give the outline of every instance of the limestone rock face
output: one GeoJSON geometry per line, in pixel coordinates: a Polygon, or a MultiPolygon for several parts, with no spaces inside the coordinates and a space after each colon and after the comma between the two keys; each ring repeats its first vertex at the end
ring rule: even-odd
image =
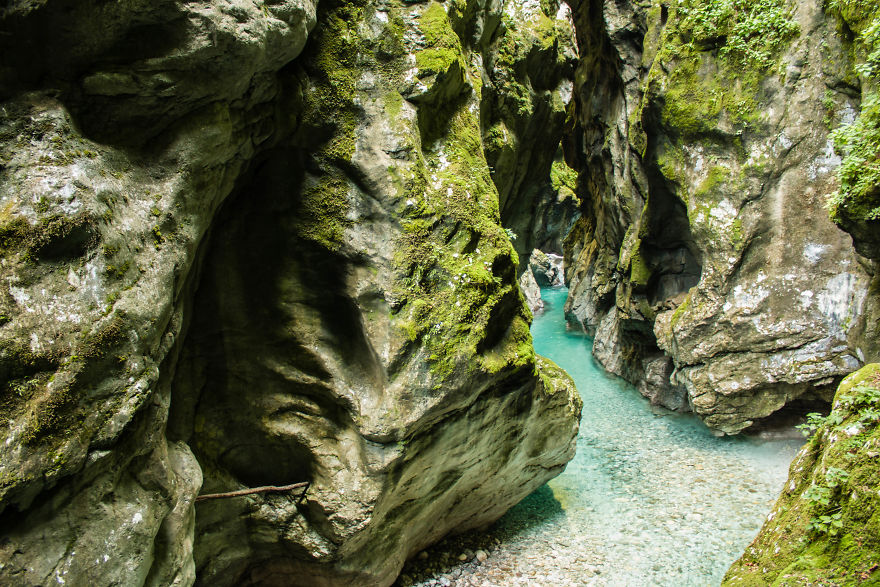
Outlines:
{"type": "Polygon", "coordinates": [[[535,356],[528,329],[530,316],[516,282],[516,255],[500,221],[498,194],[482,151],[480,122],[482,62],[471,41],[493,21],[488,6],[471,13],[441,4],[264,2],[251,1],[70,3],[51,1],[13,2],[0,13],[0,274],[0,373],[3,434],[0,453],[0,584],[22,584],[390,584],[406,557],[447,533],[487,524],[562,469],[573,453],[581,403],[569,378],[550,362],[535,356]],[[311,481],[303,503],[285,493],[193,503],[196,494],[311,481]]]}
{"type": "Polygon", "coordinates": [[[573,75],[577,57],[570,9],[565,2],[551,0],[547,2],[486,2],[486,20],[480,36],[473,39],[474,46],[482,48],[483,84],[481,92],[481,123],[486,157],[499,195],[502,224],[518,236],[513,242],[519,257],[519,272],[523,271],[533,248],[558,253],[562,253],[562,241],[579,215],[575,172],[565,164],[559,146],[566,120],[566,108],[572,96],[573,75]],[[496,22],[498,27],[493,37],[487,34],[496,22]]]}
{"type": "Polygon", "coordinates": [[[535,279],[539,286],[545,287],[562,285],[562,276],[563,272],[562,263],[562,259],[559,255],[547,254],[535,248],[531,254],[529,260],[529,268],[533,274],[535,279]]]}
{"type": "Polygon", "coordinates": [[[672,359],[664,354],[645,358],[643,364],[643,371],[644,375],[639,384],[638,388],[641,394],[650,400],[653,405],[658,405],[674,411],[690,411],[686,389],[670,383],[674,370],[674,365],[672,359]]]}
{"type": "Polygon", "coordinates": [[[851,121],[859,107],[848,40],[838,35],[835,15],[823,13],[823,2],[746,3],[758,31],[744,32],[746,13],[725,12],[725,5],[695,0],[683,3],[578,3],[574,11],[581,58],[573,102],[578,126],[565,143],[567,160],[581,171],[583,214],[566,241],[566,277],[571,289],[566,313],[595,337],[594,353],[606,368],[629,379],[652,398],[686,390],[688,404],[713,430],[733,434],[796,400],[829,399],[839,379],[878,356],[875,315],[879,299],[868,294],[874,268],[853,249],[850,238],[829,220],[824,201],[837,189],[840,158],[828,130],[851,121]],[[664,353],[674,361],[665,392],[659,376],[664,353]],[[737,35],[753,35],[747,43],[737,35]]]}
{"type": "Polygon", "coordinates": [[[878,474],[877,451],[880,434],[878,411],[880,404],[880,364],[870,364],[843,380],[834,398],[833,411],[802,449],[792,463],[786,485],[758,535],[740,559],[733,564],[722,584],[752,586],[775,584],[875,584],[880,577],[877,562],[880,551],[880,497],[876,492],[878,474]]]}
{"type": "Polygon", "coordinates": [[[540,288],[530,267],[520,276],[519,284],[528,305],[533,314],[543,309],[544,305],[541,295],[540,288]]]}

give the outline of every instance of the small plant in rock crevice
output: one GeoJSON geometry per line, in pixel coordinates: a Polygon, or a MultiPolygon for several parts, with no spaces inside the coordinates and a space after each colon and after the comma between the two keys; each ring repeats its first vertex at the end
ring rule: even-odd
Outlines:
{"type": "Polygon", "coordinates": [[[812,484],[804,493],[804,497],[818,513],[809,520],[809,531],[815,534],[825,534],[836,537],[843,527],[843,519],[842,506],[839,502],[842,495],[842,489],[849,479],[849,473],[845,470],[835,467],[829,467],[824,473],[824,483],[820,485],[812,484]]]}
{"type": "Polygon", "coordinates": [[[826,423],[831,426],[839,425],[842,421],[842,416],[838,413],[833,413],[827,416],[825,416],[817,412],[813,412],[806,415],[806,422],[795,427],[808,437],[813,435],[817,431],[826,423]]]}

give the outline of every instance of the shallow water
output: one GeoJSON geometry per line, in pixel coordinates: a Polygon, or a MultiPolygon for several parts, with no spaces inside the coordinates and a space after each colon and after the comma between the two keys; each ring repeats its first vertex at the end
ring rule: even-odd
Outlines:
{"type": "Polygon", "coordinates": [[[536,351],[558,363],[574,378],[584,402],[576,456],[563,473],[510,511],[485,534],[448,541],[405,569],[415,584],[520,585],[607,585],[650,586],[717,585],[730,565],[752,540],[785,481],[789,464],[803,440],[761,440],[745,437],[715,438],[694,415],[682,415],[652,408],[632,385],[606,374],[591,357],[589,337],[567,328],[562,311],[567,292],[563,287],[541,290],[547,309],[536,317],[532,329],[536,351]],[[483,564],[469,563],[455,569],[455,553],[471,544],[489,544],[491,557],[483,564]]]}
{"type": "Polygon", "coordinates": [[[584,402],[577,455],[562,475],[548,483],[565,514],[553,522],[569,528],[573,536],[599,537],[605,545],[603,573],[610,584],[644,584],[695,585],[718,584],[726,570],[752,540],[786,479],[788,466],[803,440],[760,441],[752,438],[717,438],[693,415],[657,414],[631,385],[604,372],[589,355],[591,340],[566,328],[561,312],[568,291],[561,288],[542,291],[548,309],[534,321],[533,334],[537,352],[556,361],[574,378],[584,402]]]}

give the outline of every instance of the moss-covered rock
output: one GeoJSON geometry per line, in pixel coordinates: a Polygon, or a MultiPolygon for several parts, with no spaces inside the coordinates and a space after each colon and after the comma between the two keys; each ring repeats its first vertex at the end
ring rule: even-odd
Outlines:
{"type": "MultiPolygon", "coordinates": [[[[487,524],[558,472],[573,455],[580,404],[574,385],[560,369],[535,355],[529,331],[530,314],[516,283],[517,255],[500,223],[499,198],[481,143],[482,50],[485,11],[460,3],[274,1],[86,3],[79,5],[22,0],[0,10],[0,277],[5,285],[0,300],[0,584],[222,584],[323,583],[390,584],[406,557],[449,532],[487,524]],[[311,484],[303,501],[276,492],[193,504],[198,491],[217,492],[308,480],[311,484]]],[[[555,31],[542,29],[540,47],[548,52],[555,31]]]]}
{"type": "Polygon", "coordinates": [[[576,59],[570,10],[566,3],[552,2],[529,4],[506,2],[498,15],[487,14],[485,18],[497,18],[500,22],[491,38],[484,35],[472,42],[480,47],[484,81],[481,90],[481,122],[484,150],[499,196],[502,224],[517,236],[513,243],[519,257],[518,271],[523,271],[533,248],[561,254],[563,239],[578,216],[577,173],[566,165],[558,148],[566,118],[566,108],[572,96],[574,66],[576,59]]]}
{"type": "Polygon", "coordinates": [[[478,69],[466,44],[456,35],[444,4],[322,4],[317,28],[298,63],[303,87],[303,127],[272,150],[222,218],[206,256],[202,287],[196,299],[193,325],[175,381],[171,433],[190,442],[203,467],[207,490],[219,491],[249,484],[285,484],[305,477],[313,483],[301,506],[290,500],[259,499],[259,505],[211,503],[198,508],[196,558],[200,578],[211,583],[308,581],[378,585],[392,581],[405,558],[448,532],[487,523],[559,470],[572,449],[579,402],[569,381],[534,354],[529,331],[530,316],[516,282],[516,254],[499,222],[498,198],[480,142],[478,69]],[[313,197],[308,192],[325,177],[335,178],[339,203],[324,221],[303,225],[302,204],[313,197]],[[401,21],[412,23],[395,47],[384,42],[401,21]],[[441,50],[448,57],[426,66],[420,55],[441,50]],[[325,238],[327,224],[335,226],[341,238],[325,238]],[[200,400],[211,389],[211,402],[200,400]],[[221,340],[211,334],[220,326],[221,340]]]}
{"type": "Polygon", "coordinates": [[[814,413],[807,427],[813,435],[792,463],[788,480],[782,493],[757,537],[726,575],[723,584],[731,586],[774,585],[872,585],[880,581],[880,497],[878,493],[878,456],[880,452],[880,364],[873,363],[864,367],[842,381],[834,398],[833,409],[825,419],[814,413]]]}
{"type": "Polygon", "coordinates": [[[852,44],[821,2],[660,0],[649,3],[604,3],[600,18],[593,3],[578,3],[575,15],[582,55],[574,106],[580,130],[566,142],[566,154],[574,166],[587,169],[582,211],[590,217],[570,258],[571,295],[567,307],[570,318],[595,335],[594,354],[606,367],[640,385],[652,372],[651,397],[658,397],[656,376],[663,354],[675,361],[668,390],[687,389],[688,406],[719,433],[737,433],[796,400],[829,400],[835,382],[878,354],[874,322],[878,302],[871,294],[872,273],[824,213],[826,196],[846,183],[845,174],[867,181],[871,168],[842,164],[829,129],[854,114],[852,44]]]}
{"type": "Polygon", "coordinates": [[[877,83],[880,78],[880,8],[870,3],[843,0],[828,3],[829,12],[839,20],[841,28],[851,33],[852,79],[858,80],[861,91],[860,112],[855,120],[847,122],[833,132],[834,143],[844,157],[838,173],[840,188],[829,196],[828,207],[832,220],[853,236],[854,245],[864,255],[877,261],[880,257],[880,199],[880,165],[876,156],[880,149],[880,88],[877,83]]]}

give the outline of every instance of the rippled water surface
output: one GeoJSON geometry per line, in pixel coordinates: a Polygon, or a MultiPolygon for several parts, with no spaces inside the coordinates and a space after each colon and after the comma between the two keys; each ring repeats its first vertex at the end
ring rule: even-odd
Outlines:
{"type": "MultiPolygon", "coordinates": [[[[630,384],[606,374],[591,358],[591,339],[566,327],[562,310],[568,290],[560,288],[542,290],[547,309],[536,317],[532,329],[536,351],[558,363],[573,377],[584,400],[577,454],[564,473],[507,513],[488,533],[492,550],[484,565],[469,564],[461,568],[441,564],[432,569],[409,566],[414,582],[426,585],[670,585],[718,585],[727,568],[753,539],[786,479],[788,466],[803,440],[761,440],[753,438],[715,438],[695,416],[655,410],[630,384]]],[[[456,544],[449,541],[424,558],[426,568],[432,560],[455,559],[456,548],[465,549],[468,539],[456,544]]]]}

